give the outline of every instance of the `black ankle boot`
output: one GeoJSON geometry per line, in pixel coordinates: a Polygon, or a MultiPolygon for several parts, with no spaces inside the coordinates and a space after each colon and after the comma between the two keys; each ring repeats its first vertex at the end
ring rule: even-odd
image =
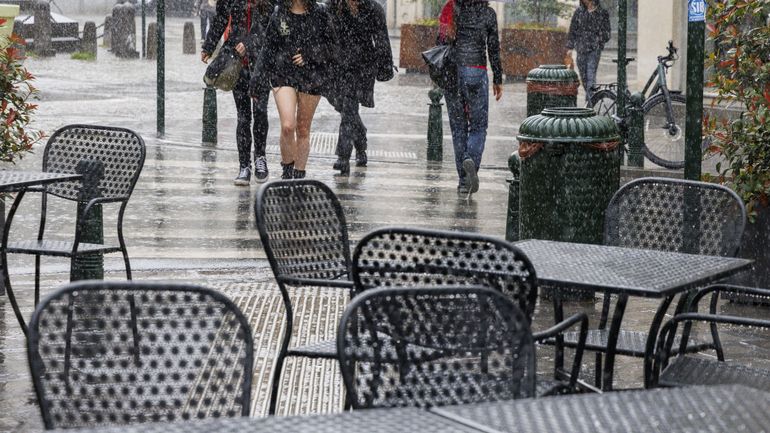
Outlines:
{"type": "Polygon", "coordinates": [[[305,170],[301,170],[293,169],[293,178],[296,179],[304,179],[306,176],[306,172],[305,170]]]}
{"type": "Polygon", "coordinates": [[[281,179],[287,180],[288,179],[293,179],[295,170],[294,169],[294,162],[293,162],[286,164],[282,162],[281,161],[282,173],[281,179]]]}
{"type": "Polygon", "coordinates": [[[341,174],[345,175],[350,173],[350,165],[349,161],[347,161],[341,158],[340,158],[335,161],[335,162],[332,169],[339,170],[341,174]]]}
{"type": "Polygon", "coordinates": [[[359,167],[366,167],[368,162],[368,160],[367,155],[365,150],[361,150],[363,151],[356,151],[356,166],[359,167]]]}

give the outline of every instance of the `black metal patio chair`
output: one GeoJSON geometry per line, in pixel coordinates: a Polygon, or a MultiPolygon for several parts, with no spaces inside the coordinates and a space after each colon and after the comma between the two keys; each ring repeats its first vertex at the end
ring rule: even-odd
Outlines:
{"type": "Polygon", "coordinates": [[[289,347],[294,331],[294,312],[288,287],[306,287],[334,289],[349,292],[353,286],[350,276],[350,258],[348,234],[345,218],[339,200],[331,189],[321,182],[313,180],[270,181],[260,188],[257,194],[255,206],[256,220],[263,246],[282,296],[286,311],[286,327],[277,358],[273,376],[269,408],[269,414],[275,414],[283,365],[287,357],[305,357],[325,359],[337,359],[336,343],[334,339],[318,341],[310,345],[289,347]]]}
{"type": "MultiPolygon", "coordinates": [[[[718,313],[716,307],[719,294],[727,292],[750,296],[770,296],[770,290],[730,285],[713,285],[700,290],[692,297],[688,312],[676,315],[662,327],[657,343],[653,384],[662,387],[704,385],[725,385],[734,384],[747,386],[770,392],[770,363],[765,362],[764,368],[749,361],[742,363],[726,360],[723,346],[717,328],[726,327],[741,340],[737,345],[755,344],[762,347],[766,350],[770,342],[770,320],[766,317],[757,318],[718,313]],[[687,354],[684,349],[693,332],[693,326],[699,323],[706,325],[715,343],[716,358],[687,354]],[[698,313],[698,303],[710,293],[711,297],[709,313],[698,313]],[[680,339],[674,338],[681,331],[680,339]]],[[[752,360],[757,364],[768,358],[758,353],[751,356],[752,360]]]]}
{"type": "MultiPolygon", "coordinates": [[[[702,182],[662,178],[642,178],[630,182],[619,189],[609,203],[605,213],[604,241],[606,245],[717,256],[733,257],[738,254],[746,221],[746,211],[742,200],[730,189],[720,185],[702,182]]],[[[613,296],[604,292],[601,320],[597,329],[589,330],[585,349],[597,352],[597,387],[600,382],[601,354],[608,352],[608,332],[606,328],[613,296]]],[[[626,356],[653,359],[654,346],[648,346],[648,333],[643,331],[620,330],[615,353],[626,356]]],[[[714,342],[692,338],[684,349],[688,352],[694,352],[714,347],[714,342]]],[[[572,348],[576,345],[578,333],[565,333],[565,345],[572,348]]],[[[683,312],[686,307],[687,296],[683,295],[677,304],[675,314],[683,312]]],[[[661,308],[653,319],[653,323],[662,324],[666,308],[661,308]]],[[[624,303],[615,308],[626,308],[624,303]]],[[[676,344],[674,350],[680,350],[676,344]]]]}
{"type": "MultiPolygon", "coordinates": [[[[526,255],[513,245],[501,239],[477,234],[403,227],[384,227],[370,232],[361,239],[354,249],[352,263],[355,297],[371,288],[384,287],[454,286],[456,285],[482,286],[494,289],[511,299],[531,323],[537,299],[537,281],[536,272],[526,255]]],[[[538,343],[553,338],[559,339],[566,330],[578,324],[583,341],[577,345],[571,371],[564,370],[563,347],[556,346],[554,379],[539,378],[537,382],[537,396],[570,392],[577,389],[583,351],[582,346],[588,326],[587,316],[583,313],[577,314],[565,320],[561,317],[560,298],[553,297],[556,314],[554,327],[534,334],[534,341],[538,343]]]]}
{"type": "Polygon", "coordinates": [[[354,409],[410,406],[427,407],[531,397],[535,394],[535,355],[533,338],[529,328],[529,318],[509,298],[499,291],[483,287],[466,286],[456,287],[445,286],[432,288],[412,287],[390,287],[368,290],[353,299],[340,321],[337,343],[341,370],[349,401],[354,409]]]}
{"type": "MultiPolygon", "coordinates": [[[[44,150],[42,168],[44,172],[84,174],[83,181],[63,182],[28,191],[42,192],[41,215],[37,239],[33,240],[9,241],[8,232],[20,202],[20,196],[15,200],[8,215],[2,249],[3,253],[31,254],[35,256],[35,285],[34,300],[36,306],[39,300],[40,274],[40,256],[70,257],[71,263],[71,273],[75,271],[75,263],[79,256],[93,254],[122,253],[125,265],[127,279],[131,281],[131,267],[123,233],[123,220],[127,204],[144,164],[145,156],[145,143],[139,135],[127,129],[101,126],[79,125],[70,125],[57,130],[49,139],[44,150]],[[54,240],[44,238],[46,227],[49,195],[79,204],[73,240],[54,240]],[[117,244],[101,244],[82,241],[85,227],[93,213],[103,204],[113,204],[117,206],[117,244]]],[[[6,289],[12,293],[9,276],[6,270],[6,289]]]]}
{"type": "Polygon", "coordinates": [[[67,285],[44,299],[35,311],[30,322],[28,344],[29,364],[38,401],[46,429],[93,427],[151,422],[164,422],[215,417],[235,417],[249,415],[253,362],[253,338],[248,322],[236,305],[221,293],[199,286],[151,283],[90,281],[67,285]]]}

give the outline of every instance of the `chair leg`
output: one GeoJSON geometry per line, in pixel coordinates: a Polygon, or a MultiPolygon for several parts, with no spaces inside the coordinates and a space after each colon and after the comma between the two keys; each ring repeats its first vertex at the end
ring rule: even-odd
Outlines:
{"type": "Polygon", "coordinates": [[[286,355],[285,351],[282,350],[279,354],[277,358],[274,372],[273,376],[272,385],[269,404],[269,408],[268,415],[275,415],[277,407],[278,392],[279,392],[281,383],[280,382],[282,371],[283,365],[285,361],[286,355]]]}
{"type": "Polygon", "coordinates": [[[125,268],[126,272],[127,280],[132,280],[132,274],[130,262],[128,254],[124,246],[121,250],[124,260],[125,268]]]}
{"type": "Polygon", "coordinates": [[[40,264],[41,262],[40,255],[35,255],[35,277],[34,300],[34,304],[36,308],[39,302],[40,292],[40,264]]]}
{"type": "MultiPolygon", "coordinates": [[[[12,308],[25,337],[28,335],[28,330],[22,314],[20,310],[13,291],[11,285],[10,278],[7,265],[5,265],[3,270],[4,284],[8,298],[11,304],[12,308]]],[[[7,257],[4,251],[2,253],[2,261],[4,264],[7,263],[7,257]]]]}

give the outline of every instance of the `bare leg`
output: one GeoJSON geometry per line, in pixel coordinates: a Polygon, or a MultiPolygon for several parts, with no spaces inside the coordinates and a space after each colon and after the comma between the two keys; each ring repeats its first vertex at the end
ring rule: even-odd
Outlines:
{"type": "MultiPolygon", "coordinates": [[[[282,162],[286,164],[294,162],[298,159],[296,134],[297,124],[297,116],[298,94],[294,88],[290,87],[273,88],[274,97],[278,111],[280,120],[281,128],[280,149],[282,162]]],[[[305,161],[308,155],[305,154],[305,161]]]]}
{"type": "Polygon", "coordinates": [[[310,131],[313,117],[320,100],[320,96],[302,93],[298,93],[298,97],[296,117],[296,148],[297,150],[295,162],[295,168],[298,170],[304,170],[309,156],[309,151],[310,131]]]}

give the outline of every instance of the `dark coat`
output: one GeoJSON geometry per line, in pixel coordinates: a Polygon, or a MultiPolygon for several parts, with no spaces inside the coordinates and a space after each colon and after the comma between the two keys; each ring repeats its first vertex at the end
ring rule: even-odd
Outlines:
{"type": "Polygon", "coordinates": [[[372,0],[358,0],[358,13],[353,16],[347,4],[347,0],[333,0],[329,6],[338,39],[337,53],[338,57],[335,84],[329,101],[339,109],[343,100],[354,100],[366,107],[374,107],[374,88],[376,72],[382,67],[391,68],[393,63],[392,54],[384,10],[380,5],[372,0]]]}
{"type": "MultiPolygon", "coordinates": [[[[216,14],[212,22],[204,43],[202,49],[206,53],[211,54],[214,52],[227,27],[230,17],[245,17],[246,13],[246,0],[219,0],[217,3],[216,14]]],[[[249,29],[246,29],[242,20],[234,19],[232,21],[230,34],[228,40],[224,43],[234,48],[239,43],[244,41],[248,35],[249,29]]]]}
{"type": "Polygon", "coordinates": [[[454,43],[454,50],[455,62],[460,66],[486,66],[488,55],[493,74],[493,84],[502,84],[502,71],[499,40],[496,14],[486,1],[458,1],[459,12],[456,16],[456,35],[454,43]]]}
{"type": "Polygon", "coordinates": [[[581,4],[573,14],[568,34],[567,48],[583,53],[599,50],[603,50],[605,43],[610,40],[611,34],[610,20],[608,11],[597,4],[597,8],[594,12],[590,12],[581,4]]]}

